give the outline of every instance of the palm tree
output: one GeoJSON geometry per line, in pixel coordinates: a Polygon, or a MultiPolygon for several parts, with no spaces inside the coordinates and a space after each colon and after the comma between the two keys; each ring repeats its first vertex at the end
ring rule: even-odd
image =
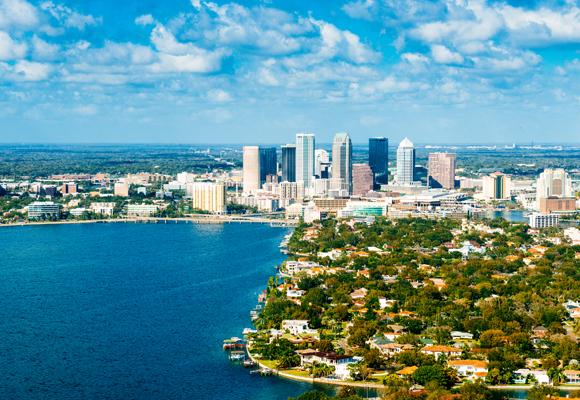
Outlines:
{"type": "Polygon", "coordinates": [[[566,381],[566,377],[563,372],[563,368],[550,368],[547,372],[548,377],[549,377],[552,384],[553,385],[558,385],[566,381]]]}

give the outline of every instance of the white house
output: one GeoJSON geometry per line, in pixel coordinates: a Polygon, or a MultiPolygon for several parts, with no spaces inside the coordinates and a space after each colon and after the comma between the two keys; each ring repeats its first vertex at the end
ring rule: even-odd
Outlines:
{"type": "Polygon", "coordinates": [[[441,345],[429,345],[431,346],[426,346],[420,351],[425,354],[432,355],[437,359],[443,355],[449,358],[459,357],[461,354],[461,349],[453,347],[441,345]]]}
{"type": "Polygon", "coordinates": [[[545,370],[532,370],[523,368],[518,370],[514,371],[514,383],[528,383],[528,380],[536,381],[539,384],[550,384],[550,380],[545,370]]]}
{"type": "Polygon", "coordinates": [[[350,378],[350,372],[347,366],[361,361],[362,358],[345,355],[340,355],[335,353],[323,352],[310,349],[296,351],[301,359],[301,365],[304,366],[310,365],[315,363],[320,364],[325,364],[334,367],[335,371],[333,375],[339,379],[345,380],[350,378]]]}
{"type": "Polygon", "coordinates": [[[457,331],[451,331],[450,334],[453,340],[472,340],[473,338],[473,334],[467,332],[457,331]]]}
{"type": "Polygon", "coordinates": [[[484,378],[487,374],[488,370],[487,365],[489,364],[485,361],[477,360],[451,360],[447,362],[447,366],[456,370],[459,376],[471,380],[475,380],[479,378],[484,378]]]}
{"type": "Polygon", "coordinates": [[[309,328],[307,320],[283,320],[282,323],[281,330],[288,331],[293,335],[297,336],[303,334],[313,334],[317,333],[317,330],[309,328]]]}

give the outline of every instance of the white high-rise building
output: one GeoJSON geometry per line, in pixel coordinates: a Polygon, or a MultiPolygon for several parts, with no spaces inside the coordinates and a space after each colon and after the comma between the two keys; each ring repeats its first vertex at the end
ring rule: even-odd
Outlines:
{"type": "Polygon", "coordinates": [[[300,133],[296,135],[296,182],[302,182],[304,188],[309,188],[313,181],[315,173],[315,138],[314,134],[300,133]]]}
{"type": "Polygon", "coordinates": [[[415,180],[415,176],[414,172],[415,166],[415,149],[413,144],[406,136],[400,143],[397,150],[397,183],[400,185],[412,185],[415,180]]]}
{"type": "Polygon", "coordinates": [[[540,175],[537,180],[536,191],[536,199],[537,207],[539,208],[540,199],[544,198],[557,197],[561,198],[568,197],[573,197],[572,181],[564,169],[545,169],[540,175]]]}
{"type": "Polygon", "coordinates": [[[347,133],[337,133],[334,138],[333,142],[332,157],[332,183],[333,189],[344,190],[350,194],[352,190],[352,145],[350,137],[347,133]]]}
{"type": "Polygon", "coordinates": [[[492,199],[503,200],[509,200],[511,197],[511,177],[500,172],[496,172],[482,178],[483,186],[482,192],[485,199],[494,200],[492,199]]]}
{"type": "Polygon", "coordinates": [[[260,188],[260,150],[258,146],[243,146],[243,192],[248,194],[257,192],[260,188]]]}
{"type": "Polygon", "coordinates": [[[316,149],[315,152],[315,175],[320,178],[322,178],[322,173],[323,167],[324,165],[329,163],[330,161],[329,153],[326,150],[322,149],[316,149]]]}
{"type": "Polygon", "coordinates": [[[206,182],[196,182],[191,184],[192,200],[192,208],[207,211],[213,213],[221,214],[226,212],[226,196],[225,185],[222,183],[206,182]]]}

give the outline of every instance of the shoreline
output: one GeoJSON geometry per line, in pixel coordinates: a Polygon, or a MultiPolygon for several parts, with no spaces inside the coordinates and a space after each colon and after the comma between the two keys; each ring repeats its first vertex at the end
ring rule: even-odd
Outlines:
{"type": "Polygon", "coordinates": [[[198,216],[188,217],[150,217],[128,218],[117,218],[89,220],[72,220],[50,221],[30,221],[4,224],[0,224],[0,228],[35,226],[74,225],[79,224],[116,223],[170,223],[215,224],[240,223],[269,224],[274,227],[292,227],[298,223],[292,220],[263,218],[257,217],[242,217],[244,216],[229,217],[211,215],[202,217],[198,216]]]}
{"type": "MultiPolygon", "coordinates": [[[[358,388],[381,389],[386,389],[387,386],[377,383],[365,382],[345,381],[322,378],[306,377],[299,376],[287,373],[275,368],[271,368],[266,365],[261,363],[256,357],[252,355],[250,350],[248,347],[247,351],[249,358],[256,363],[260,368],[272,370],[275,376],[291,380],[315,384],[324,384],[338,386],[346,386],[358,388]]],[[[488,385],[487,387],[492,390],[503,390],[512,391],[519,390],[528,391],[536,385],[488,385]]],[[[580,390],[580,385],[560,386],[553,386],[555,389],[566,392],[570,392],[576,390],[580,390]]],[[[461,387],[461,385],[457,385],[452,388],[456,389],[461,387]]]]}

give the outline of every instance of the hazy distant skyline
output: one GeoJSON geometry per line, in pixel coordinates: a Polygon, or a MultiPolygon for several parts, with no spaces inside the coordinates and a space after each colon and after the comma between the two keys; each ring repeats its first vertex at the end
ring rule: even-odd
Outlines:
{"type": "Polygon", "coordinates": [[[0,0],[0,142],[161,143],[290,143],[298,132],[315,132],[318,141],[329,143],[336,132],[348,131],[354,143],[363,143],[371,136],[388,136],[392,145],[407,135],[416,143],[481,143],[580,142],[580,7],[575,0],[516,1],[472,0],[423,1],[413,0],[230,1],[81,0],[0,0]]]}

